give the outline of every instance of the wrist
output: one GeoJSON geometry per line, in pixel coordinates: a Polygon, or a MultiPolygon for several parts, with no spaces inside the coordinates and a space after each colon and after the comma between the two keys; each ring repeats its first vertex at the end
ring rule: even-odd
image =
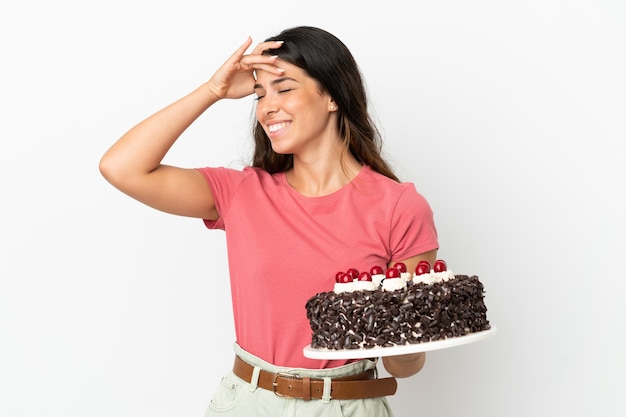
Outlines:
{"type": "Polygon", "coordinates": [[[202,92],[202,96],[208,100],[208,104],[211,105],[223,98],[219,93],[219,89],[214,85],[214,83],[210,80],[203,84],[197,89],[202,92]]]}
{"type": "Polygon", "coordinates": [[[383,357],[383,364],[386,370],[394,377],[403,378],[411,376],[419,372],[423,368],[425,361],[425,353],[423,352],[418,353],[394,356],[383,357]]]}

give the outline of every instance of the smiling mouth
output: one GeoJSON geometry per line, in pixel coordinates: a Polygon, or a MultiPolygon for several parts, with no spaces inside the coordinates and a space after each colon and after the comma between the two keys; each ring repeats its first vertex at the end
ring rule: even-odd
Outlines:
{"type": "Polygon", "coordinates": [[[268,126],[268,131],[271,133],[273,133],[285,128],[289,125],[289,123],[283,122],[284,123],[279,123],[273,124],[268,126]]]}

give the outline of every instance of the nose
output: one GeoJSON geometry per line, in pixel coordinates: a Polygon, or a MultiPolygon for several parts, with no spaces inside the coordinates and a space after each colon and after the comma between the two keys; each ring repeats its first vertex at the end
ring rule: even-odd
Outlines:
{"type": "Polygon", "coordinates": [[[262,115],[266,116],[275,113],[278,109],[278,102],[276,99],[275,94],[267,93],[262,99],[258,101],[257,107],[257,111],[262,115]]]}

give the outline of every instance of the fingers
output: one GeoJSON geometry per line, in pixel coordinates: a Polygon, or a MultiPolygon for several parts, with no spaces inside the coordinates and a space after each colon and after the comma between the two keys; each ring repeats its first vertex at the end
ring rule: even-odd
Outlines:
{"type": "Polygon", "coordinates": [[[252,54],[256,54],[260,55],[261,54],[265,51],[271,49],[277,49],[281,47],[283,43],[283,41],[271,41],[269,42],[264,42],[260,43],[255,47],[251,53],[252,54]]]}
{"type": "MultiPolygon", "coordinates": [[[[228,61],[236,62],[241,60],[245,55],[245,53],[252,43],[252,39],[249,35],[245,42],[229,57],[228,61]]],[[[265,42],[260,44],[253,50],[251,54],[261,55],[264,50],[275,48],[279,47],[283,43],[271,42],[265,42]],[[266,45],[263,48],[258,48],[262,45],[266,45]],[[279,44],[277,45],[269,45],[271,44],[279,44]]]]}
{"type": "MultiPolygon", "coordinates": [[[[256,55],[261,56],[270,57],[270,55],[262,55],[264,51],[271,49],[278,49],[283,43],[283,41],[272,41],[270,42],[263,42],[258,44],[248,56],[252,55],[256,55]]],[[[245,42],[231,55],[230,59],[240,59],[245,56],[245,53],[252,43],[252,39],[249,35],[245,42]]]]}
{"type": "Polygon", "coordinates": [[[234,55],[241,54],[239,55],[243,55],[248,48],[249,48],[252,43],[252,39],[249,35],[246,40],[238,49],[235,53],[234,55]]]}
{"type": "Polygon", "coordinates": [[[238,47],[235,51],[228,59],[214,74],[209,81],[212,86],[215,97],[220,98],[228,97],[231,98],[238,98],[252,93],[252,87],[255,77],[254,71],[263,70],[279,75],[285,71],[276,65],[277,56],[261,54],[266,50],[280,48],[283,42],[263,42],[256,46],[250,55],[245,53],[252,44],[252,37],[248,37],[242,45],[238,47]]]}
{"type": "MultiPolygon", "coordinates": [[[[257,45],[250,54],[241,56],[240,63],[248,68],[256,70],[263,70],[279,74],[283,73],[284,70],[276,66],[275,63],[278,56],[272,55],[263,55],[263,52],[272,49],[277,49],[281,47],[283,43],[282,41],[272,41],[270,42],[262,42],[257,45]]],[[[245,45],[250,43],[248,41],[245,45]]]]}
{"type": "MultiPolygon", "coordinates": [[[[282,68],[278,67],[275,63],[277,56],[272,56],[270,57],[266,57],[260,58],[264,62],[259,62],[255,57],[254,61],[247,64],[250,68],[256,71],[265,71],[276,74],[280,75],[286,71],[282,68]]],[[[259,55],[256,56],[259,57],[259,55]]]]}
{"type": "Polygon", "coordinates": [[[246,40],[226,61],[222,68],[227,68],[231,71],[245,71],[264,70],[280,74],[283,72],[274,65],[277,57],[270,55],[263,55],[262,52],[269,49],[279,48],[282,44],[282,42],[263,42],[256,46],[250,54],[246,54],[246,51],[252,43],[252,39],[249,35],[246,40]]]}
{"type": "Polygon", "coordinates": [[[249,35],[248,37],[244,43],[228,58],[227,62],[236,62],[240,61],[243,56],[244,56],[245,52],[250,46],[252,43],[252,39],[249,35]]]}

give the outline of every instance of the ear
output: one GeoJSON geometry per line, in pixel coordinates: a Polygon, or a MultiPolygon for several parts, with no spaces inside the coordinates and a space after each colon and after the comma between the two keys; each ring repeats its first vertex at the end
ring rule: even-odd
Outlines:
{"type": "Polygon", "coordinates": [[[336,104],[332,99],[329,103],[329,108],[328,106],[329,111],[334,112],[338,110],[338,108],[336,104]]]}

